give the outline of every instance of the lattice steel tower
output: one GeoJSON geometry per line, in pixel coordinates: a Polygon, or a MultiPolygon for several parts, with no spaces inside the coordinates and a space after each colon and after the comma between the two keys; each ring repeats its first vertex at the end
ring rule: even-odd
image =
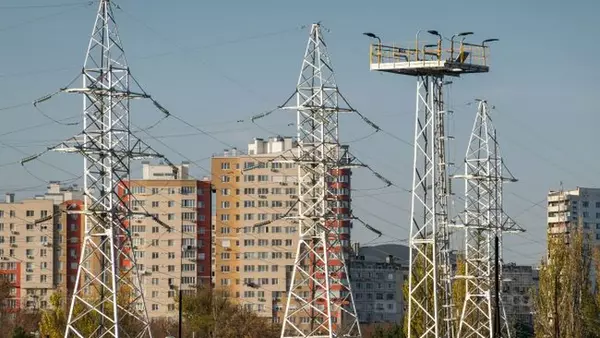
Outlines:
{"type": "Polygon", "coordinates": [[[473,33],[469,32],[455,34],[450,41],[450,46],[444,46],[442,35],[432,30],[427,32],[438,37],[437,44],[424,44],[418,41],[419,30],[416,43],[405,47],[394,45],[390,46],[382,44],[380,39],[372,33],[364,33],[380,41],[370,46],[370,69],[373,70],[417,77],[416,110],[414,142],[414,155],[412,193],[410,243],[410,266],[408,308],[408,337],[453,337],[453,305],[451,301],[451,284],[452,272],[450,262],[449,223],[448,199],[449,195],[448,178],[448,165],[446,155],[447,139],[445,123],[447,113],[443,93],[446,76],[459,76],[463,74],[488,72],[489,68],[486,62],[485,46],[464,43],[464,37],[473,33]],[[455,36],[463,37],[457,44],[454,40],[455,36]]]}
{"type": "Polygon", "coordinates": [[[510,337],[510,332],[501,298],[502,268],[502,233],[508,231],[522,231],[503,211],[503,183],[517,181],[507,169],[508,175],[503,177],[505,167],[499,149],[496,134],[486,101],[479,101],[477,112],[465,158],[465,174],[454,176],[465,179],[465,210],[458,225],[465,228],[465,259],[466,267],[465,276],[455,276],[466,280],[465,300],[462,306],[458,334],[458,338],[481,338],[510,337]]]}
{"type": "Polygon", "coordinates": [[[53,148],[58,151],[80,153],[84,156],[85,234],[74,290],[71,300],[65,337],[151,337],[147,312],[137,268],[130,234],[127,229],[132,212],[129,205],[132,198],[127,187],[130,176],[130,161],[134,159],[162,157],[130,132],[130,99],[151,98],[142,89],[137,93],[131,89],[131,77],[117,29],[110,0],[101,0],[82,72],[83,88],[64,89],[63,92],[84,94],[83,133],[53,148]],[[88,332],[90,321],[98,327],[92,332],[88,332]]]}
{"type": "Polygon", "coordinates": [[[353,110],[340,107],[340,96],[319,23],[312,25],[296,91],[296,107],[288,107],[297,111],[298,150],[295,160],[298,166],[298,176],[299,198],[298,207],[299,237],[294,266],[292,271],[281,337],[360,337],[361,335],[346,264],[347,246],[343,242],[339,225],[344,220],[339,218],[336,209],[336,197],[329,188],[336,171],[350,165],[338,138],[338,114],[353,110]]]}

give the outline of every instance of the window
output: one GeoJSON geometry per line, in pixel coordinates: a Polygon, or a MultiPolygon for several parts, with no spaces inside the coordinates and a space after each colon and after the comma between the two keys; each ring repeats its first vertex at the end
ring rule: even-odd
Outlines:
{"type": "Polygon", "coordinates": [[[34,215],[34,211],[32,210],[27,210],[26,213],[26,217],[33,217],[34,215]]]}
{"type": "Polygon", "coordinates": [[[158,259],[159,257],[159,253],[157,252],[152,252],[152,259],[158,259]]]}
{"type": "Polygon", "coordinates": [[[583,201],[582,204],[583,208],[585,208],[589,207],[589,202],[587,201],[583,201]]]}
{"type": "Polygon", "coordinates": [[[258,181],[261,182],[268,182],[269,180],[269,176],[267,175],[258,175],[258,181]]]}
{"type": "Polygon", "coordinates": [[[158,194],[159,192],[159,188],[151,188],[151,194],[158,194]]]}
{"type": "Polygon", "coordinates": [[[153,201],[152,200],[151,205],[153,208],[158,208],[159,206],[159,201],[153,201]]]}
{"type": "Polygon", "coordinates": [[[181,194],[185,194],[184,195],[196,193],[196,187],[192,186],[185,186],[181,188],[181,194]]]}
{"type": "Polygon", "coordinates": [[[244,178],[244,182],[254,182],[255,180],[255,176],[253,175],[245,175],[244,178]]]}
{"type": "Polygon", "coordinates": [[[196,205],[196,201],[193,199],[183,199],[181,205],[183,206],[181,207],[194,208],[196,205]]]}
{"type": "Polygon", "coordinates": [[[191,224],[184,224],[182,227],[182,231],[187,233],[194,232],[195,232],[195,225],[191,224]]]}
{"type": "Polygon", "coordinates": [[[144,194],[145,192],[145,187],[143,186],[133,186],[135,187],[131,187],[131,193],[134,194],[144,194]]]}
{"type": "Polygon", "coordinates": [[[159,305],[157,304],[152,304],[152,311],[158,311],[159,309],[159,305]]]}
{"type": "Polygon", "coordinates": [[[185,276],[187,277],[182,277],[182,284],[191,284],[195,285],[196,283],[196,278],[194,277],[189,277],[185,276]]]}
{"type": "Polygon", "coordinates": [[[152,298],[157,298],[159,296],[159,292],[157,291],[152,291],[152,298]]]}
{"type": "Polygon", "coordinates": [[[221,221],[229,221],[229,214],[221,214],[221,221]]]}
{"type": "Polygon", "coordinates": [[[246,208],[251,207],[255,207],[255,201],[250,201],[246,200],[245,202],[244,200],[244,207],[246,208]]]}
{"type": "Polygon", "coordinates": [[[221,178],[221,182],[225,183],[230,182],[230,176],[224,175],[222,175],[221,178]]]}
{"type": "Polygon", "coordinates": [[[221,165],[221,169],[224,170],[230,169],[230,163],[228,162],[222,162],[221,165]]]}
{"type": "MultiPolygon", "coordinates": [[[[176,214],[170,213],[168,214],[167,215],[167,219],[170,220],[175,220],[175,215],[176,214]]],[[[169,203],[171,203],[170,201],[169,203]]]]}
{"type": "Polygon", "coordinates": [[[45,275],[40,275],[40,283],[46,283],[47,281],[47,276],[45,275]]]}
{"type": "Polygon", "coordinates": [[[226,188],[222,188],[224,189],[221,189],[221,194],[224,196],[230,195],[230,189],[226,188]]]}
{"type": "Polygon", "coordinates": [[[194,221],[196,218],[196,213],[194,212],[184,212],[181,214],[182,220],[189,221],[194,221]]]}

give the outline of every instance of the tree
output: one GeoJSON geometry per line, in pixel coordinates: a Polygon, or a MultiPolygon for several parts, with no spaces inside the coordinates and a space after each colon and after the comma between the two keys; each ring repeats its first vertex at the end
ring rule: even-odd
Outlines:
{"type": "Polygon", "coordinates": [[[51,309],[42,313],[40,324],[40,332],[43,337],[55,338],[59,338],[63,337],[66,327],[66,323],[67,319],[65,313],[65,307],[62,303],[62,297],[60,293],[54,292],[50,297],[49,301],[51,309]]]}
{"type": "Polygon", "coordinates": [[[379,323],[373,324],[363,325],[361,329],[363,337],[376,338],[404,338],[405,336],[403,332],[402,326],[398,324],[386,323],[379,323]]]}
{"type": "MultiPolygon", "coordinates": [[[[412,312],[413,310],[412,318],[409,318],[408,311],[409,301],[409,283],[405,282],[403,286],[403,294],[407,310],[404,315],[404,319],[403,332],[406,337],[411,338],[424,336],[426,328],[426,320],[429,320],[424,312],[415,306],[413,306],[412,312]],[[408,321],[411,320],[412,337],[408,337],[408,321]]],[[[422,301],[427,309],[430,309],[434,307],[433,297],[428,296],[433,294],[433,283],[422,284],[422,285],[414,291],[414,296],[417,300],[422,301]]],[[[419,256],[412,265],[413,280],[419,280],[426,274],[426,264],[429,264],[423,256],[419,255],[419,256]]],[[[444,318],[445,317],[443,306],[439,305],[438,312],[438,318],[444,318]]],[[[444,291],[440,288],[438,288],[439,295],[438,296],[439,301],[443,301],[444,297],[444,291]]],[[[442,335],[444,334],[444,322],[443,319],[438,322],[442,335]]],[[[431,247],[427,247],[427,255],[430,260],[433,252],[431,247]]],[[[441,278],[442,273],[441,268],[438,272],[438,278],[441,278]]]]}
{"type": "Polygon", "coordinates": [[[279,337],[280,329],[271,323],[271,317],[265,318],[260,317],[254,312],[245,308],[239,304],[235,303],[228,298],[224,290],[213,290],[203,287],[198,287],[193,294],[184,295],[183,304],[184,329],[191,337],[191,332],[197,333],[195,335],[201,337],[224,338],[272,338],[279,337]]]}
{"type": "Polygon", "coordinates": [[[569,233],[559,237],[549,238],[548,245],[549,259],[540,266],[539,291],[533,296],[536,315],[534,320],[535,332],[535,337],[555,337],[588,338],[596,337],[597,331],[598,302],[593,292],[590,277],[592,257],[587,235],[580,226],[573,229],[569,233]]]}
{"type": "Polygon", "coordinates": [[[13,330],[12,337],[13,338],[32,338],[32,336],[25,331],[23,327],[19,326],[18,326],[13,330]]]}
{"type": "MultiPolygon", "coordinates": [[[[458,334],[458,330],[462,313],[462,310],[466,294],[467,283],[466,279],[462,278],[454,278],[452,285],[452,296],[454,307],[454,319],[455,317],[454,326],[455,324],[454,332],[458,334]]],[[[464,255],[457,255],[456,260],[456,276],[462,276],[466,275],[466,263],[464,255]]]]}

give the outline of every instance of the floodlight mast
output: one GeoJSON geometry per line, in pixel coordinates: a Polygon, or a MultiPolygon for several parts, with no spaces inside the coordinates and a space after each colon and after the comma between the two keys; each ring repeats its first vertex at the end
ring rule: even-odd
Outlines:
{"type": "Polygon", "coordinates": [[[281,338],[332,338],[337,337],[360,338],[361,334],[346,262],[348,251],[341,228],[350,218],[341,219],[335,203],[339,200],[335,193],[331,192],[330,185],[335,175],[352,165],[345,154],[345,147],[339,144],[338,129],[338,114],[345,112],[352,112],[352,108],[340,108],[341,99],[319,23],[312,25],[296,91],[296,106],[287,108],[297,110],[298,145],[294,160],[298,168],[298,221],[299,235],[294,265],[291,276],[281,334],[281,338]]]}
{"type": "Polygon", "coordinates": [[[489,68],[483,60],[471,58],[467,55],[481,54],[481,46],[469,46],[458,60],[453,57],[453,49],[448,53],[442,48],[443,36],[436,30],[419,30],[417,34],[417,41],[414,49],[385,45],[371,45],[370,70],[413,76],[417,77],[414,147],[410,242],[410,267],[408,305],[408,336],[421,338],[438,337],[450,338],[454,337],[453,326],[451,292],[452,271],[450,261],[448,166],[446,155],[447,142],[450,138],[446,133],[446,125],[447,112],[443,92],[445,75],[455,77],[463,74],[488,72],[489,68]],[[420,32],[426,32],[437,37],[438,53],[420,53],[420,49],[425,51],[424,43],[418,41],[420,32]]]}
{"type": "Polygon", "coordinates": [[[51,150],[68,153],[77,152],[84,156],[84,207],[85,231],[73,294],[70,298],[70,305],[65,333],[65,337],[151,337],[148,316],[130,233],[127,228],[133,213],[130,206],[132,197],[129,190],[130,161],[135,159],[163,157],[132,134],[130,127],[129,100],[139,98],[151,98],[142,89],[137,93],[131,90],[131,77],[114,18],[112,3],[108,0],[100,0],[99,6],[82,73],[83,83],[82,88],[65,89],[64,92],[82,94],[84,103],[83,120],[83,132],[51,150]],[[84,331],[91,317],[95,321],[96,327],[92,333],[84,331]]]}

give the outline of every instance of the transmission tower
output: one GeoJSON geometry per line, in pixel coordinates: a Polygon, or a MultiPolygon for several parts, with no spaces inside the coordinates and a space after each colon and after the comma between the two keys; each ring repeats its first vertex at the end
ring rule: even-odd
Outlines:
{"type": "Polygon", "coordinates": [[[127,187],[130,176],[130,161],[135,159],[163,157],[132,134],[130,127],[129,100],[147,98],[158,104],[139,87],[140,93],[131,90],[132,79],[114,18],[111,0],[101,0],[90,40],[82,73],[83,88],[62,89],[68,93],[84,94],[83,133],[51,149],[62,152],[76,152],[84,155],[84,204],[85,232],[74,290],[71,300],[65,337],[151,337],[148,316],[130,234],[127,228],[132,212],[129,204],[133,197],[127,187]],[[85,330],[91,320],[98,327],[91,333],[85,330]]]}
{"type": "Polygon", "coordinates": [[[298,149],[295,160],[298,166],[298,178],[299,196],[298,209],[299,237],[294,266],[292,271],[281,337],[321,337],[325,338],[340,337],[362,337],[357,316],[346,263],[347,247],[343,242],[341,227],[342,221],[349,221],[339,217],[336,195],[329,189],[340,169],[349,167],[351,163],[338,139],[338,115],[353,109],[340,107],[340,96],[319,23],[312,25],[296,91],[296,107],[288,107],[297,111],[297,127],[298,149]]]}
{"type": "Polygon", "coordinates": [[[503,176],[504,163],[500,154],[495,130],[490,116],[487,101],[479,101],[477,112],[465,158],[465,175],[454,176],[465,179],[465,209],[462,222],[458,225],[465,228],[465,256],[466,270],[464,276],[455,276],[466,280],[466,291],[460,319],[458,338],[467,338],[476,337],[483,338],[510,337],[510,332],[501,298],[502,268],[502,244],[503,232],[521,231],[520,227],[506,215],[503,209],[503,183],[517,181],[507,169],[509,176],[503,176]]]}
{"type": "Polygon", "coordinates": [[[448,197],[449,197],[448,164],[446,156],[447,139],[445,123],[447,115],[443,93],[446,76],[456,77],[464,74],[488,72],[489,68],[486,62],[485,44],[477,45],[464,42],[466,36],[473,33],[467,32],[453,35],[450,41],[449,50],[444,49],[442,34],[431,29],[428,33],[437,37],[437,44],[424,44],[418,41],[419,31],[416,44],[404,46],[382,44],[380,38],[371,32],[364,35],[378,39],[378,43],[370,45],[370,69],[373,70],[417,77],[416,110],[414,142],[414,159],[412,191],[410,243],[410,266],[408,308],[408,337],[445,337],[450,338],[454,335],[452,322],[453,305],[451,301],[451,280],[452,272],[450,258],[448,197]],[[455,42],[454,37],[461,37],[460,42],[455,42]]]}

